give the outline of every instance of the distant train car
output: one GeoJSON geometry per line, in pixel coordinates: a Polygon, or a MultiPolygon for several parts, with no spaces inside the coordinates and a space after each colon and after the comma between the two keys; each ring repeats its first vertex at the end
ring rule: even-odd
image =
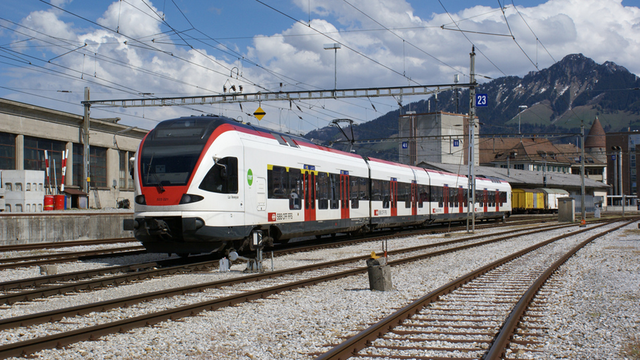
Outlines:
{"type": "Polygon", "coordinates": [[[558,198],[569,197],[570,193],[568,191],[561,189],[538,188],[537,190],[541,191],[545,194],[544,203],[544,211],[548,213],[558,213],[558,198]]]}
{"type": "Polygon", "coordinates": [[[524,189],[514,188],[512,191],[513,200],[512,204],[514,213],[553,213],[558,211],[558,198],[570,196],[566,190],[558,189],[541,188],[535,189],[524,189]]]}
{"type": "MultiPolygon", "coordinates": [[[[143,139],[136,154],[134,167],[135,199],[134,218],[125,220],[124,229],[133,231],[136,238],[151,252],[186,254],[251,249],[253,234],[262,234],[266,243],[285,242],[291,238],[326,234],[363,232],[375,229],[425,225],[430,223],[460,221],[466,218],[469,192],[467,176],[435,171],[362,156],[316,145],[305,139],[217,116],[199,116],[167,120],[160,123],[143,139]]],[[[474,211],[478,219],[503,219],[511,213],[510,185],[502,180],[477,178],[474,211]]]]}
{"type": "Polygon", "coordinates": [[[512,190],[513,198],[512,203],[513,211],[517,213],[536,213],[544,211],[544,197],[545,195],[542,191],[534,189],[524,189],[514,188],[512,190]]]}

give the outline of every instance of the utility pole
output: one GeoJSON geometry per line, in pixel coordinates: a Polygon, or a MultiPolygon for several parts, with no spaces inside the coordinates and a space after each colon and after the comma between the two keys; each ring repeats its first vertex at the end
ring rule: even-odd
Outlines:
{"type": "Polygon", "coordinates": [[[472,46],[472,51],[470,54],[470,100],[469,123],[469,153],[468,157],[469,163],[469,177],[468,192],[470,196],[468,197],[467,220],[467,232],[475,233],[475,184],[474,161],[474,140],[475,118],[475,46],[472,46]],[[471,221],[472,227],[470,232],[469,225],[470,220],[469,217],[471,217],[471,221]]]}
{"type": "Polygon", "coordinates": [[[324,47],[325,50],[334,50],[334,90],[337,89],[337,49],[341,49],[341,45],[338,43],[331,43],[329,44],[325,44],[324,47]]]}
{"type": "Polygon", "coordinates": [[[83,143],[84,147],[83,154],[83,176],[82,187],[84,191],[87,195],[87,201],[89,194],[90,172],[89,167],[90,161],[89,150],[90,152],[89,140],[89,136],[90,108],[91,104],[87,102],[90,100],[90,91],[89,87],[84,87],[84,101],[85,99],[84,108],[83,135],[83,143]]]}
{"type": "Polygon", "coordinates": [[[584,126],[584,121],[581,121],[581,135],[582,139],[581,160],[581,215],[582,217],[580,226],[586,226],[586,218],[585,197],[585,185],[584,181],[585,173],[585,154],[584,149],[585,145],[584,126]]]}

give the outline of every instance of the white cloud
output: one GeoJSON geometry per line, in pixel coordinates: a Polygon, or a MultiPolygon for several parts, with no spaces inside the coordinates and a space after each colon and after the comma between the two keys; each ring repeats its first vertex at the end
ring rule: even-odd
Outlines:
{"type": "MultiPolygon", "coordinates": [[[[224,82],[243,83],[246,92],[261,90],[257,85],[277,91],[281,82],[286,90],[305,88],[333,88],[336,56],[338,88],[450,83],[455,73],[468,75],[470,40],[477,46],[477,72],[494,78],[506,75],[523,75],[535,69],[532,61],[542,69],[572,53],[582,53],[598,62],[612,61],[640,74],[640,65],[636,60],[640,55],[640,8],[623,6],[621,0],[552,0],[535,7],[518,7],[523,18],[510,6],[505,12],[517,44],[509,37],[486,34],[510,34],[503,15],[495,7],[477,6],[448,15],[441,10],[426,12],[422,3],[393,0],[311,0],[293,0],[304,14],[311,10],[310,26],[281,18],[284,30],[254,38],[252,45],[240,55],[260,65],[239,62],[233,55],[223,55],[195,41],[189,43],[195,47],[182,46],[161,33],[166,30],[158,16],[162,16],[150,1],[130,0],[126,2],[114,1],[96,21],[106,28],[80,28],[57,10],[37,11],[22,20],[22,24],[39,32],[34,41],[43,46],[40,56],[46,60],[57,57],[48,67],[68,73],[74,80],[64,79],[66,86],[80,89],[84,86],[100,88],[102,98],[125,97],[118,85],[126,87],[129,93],[151,92],[159,96],[171,96],[221,92],[224,82]],[[337,52],[324,50],[323,44],[337,41],[344,45],[337,52]],[[88,44],[86,51],[62,55],[84,43],[88,44]],[[64,45],[58,40],[45,43],[43,34],[68,41],[64,45]],[[242,79],[229,78],[235,66],[242,79]],[[461,33],[452,22],[452,16],[461,29],[471,32],[461,33]],[[540,39],[538,43],[529,26],[540,39]],[[522,47],[531,60],[521,51],[518,45],[522,47]],[[87,77],[94,81],[87,86],[87,77]]],[[[306,110],[304,116],[330,120],[333,115],[351,114],[360,121],[381,114],[372,114],[368,100],[349,101],[355,105],[318,103],[306,107],[326,107],[324,114],[306,110]],[[330,107],[337,113],[328,113],[330,107]]],[[[60,87],[60,79],[39,75],[20,78],[20,83],[45,88],[60,87]]],[[[162,119],[186,110],[164,109],[134,109],[137,115],[162,119]]],[[[245,116],[236,104],[226,107],[212,106],[210,113],[222,109],[232,117],[245,116]]],[[[265,121],[278,122],[272,109],[265,121]]],[[[71,1],[59,0],[54,3],[63,7],[71,1]]],[[[386,101],[396,107],[394,99],[386,101]]]]}

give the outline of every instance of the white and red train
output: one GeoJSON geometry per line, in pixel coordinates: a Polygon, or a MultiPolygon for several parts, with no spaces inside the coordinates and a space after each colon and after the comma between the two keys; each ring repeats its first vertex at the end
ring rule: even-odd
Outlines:
{"type": "MultiPolygon", "coordinates": [[[[366,157],[316,145],[305,139],[238,122],[229,118],[213,116],[179,118],[160,122],[142,141],[135,158],[134,175],[136,193],[134,218],[125,222],[125,229],[134,231],[135,236],[151,252],[189,254],[247,248],[253,233],[259,231],[270,241],[281,242],[302,236],[369,231],[374,229],[424,225],[438,222],[463,221],[467,218],[468,181],[466,176],[429,170],[366,157]]],[[[503,219],[511,213],[511,186],[503,180],[476,178],[475,219],[503,219]]]]}

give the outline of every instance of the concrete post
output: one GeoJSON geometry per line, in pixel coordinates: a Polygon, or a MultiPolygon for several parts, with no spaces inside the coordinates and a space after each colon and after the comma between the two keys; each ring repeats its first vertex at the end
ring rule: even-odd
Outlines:
{"type": "Polygon", "coordinates": [[[367,260],[368,273],[370,288],[372,290],[385,291],[389,291],[393,289],[391,277],[390,266],[386,262],[386,257],[381,257],[376,259],[372,258],[367,260]]]}

